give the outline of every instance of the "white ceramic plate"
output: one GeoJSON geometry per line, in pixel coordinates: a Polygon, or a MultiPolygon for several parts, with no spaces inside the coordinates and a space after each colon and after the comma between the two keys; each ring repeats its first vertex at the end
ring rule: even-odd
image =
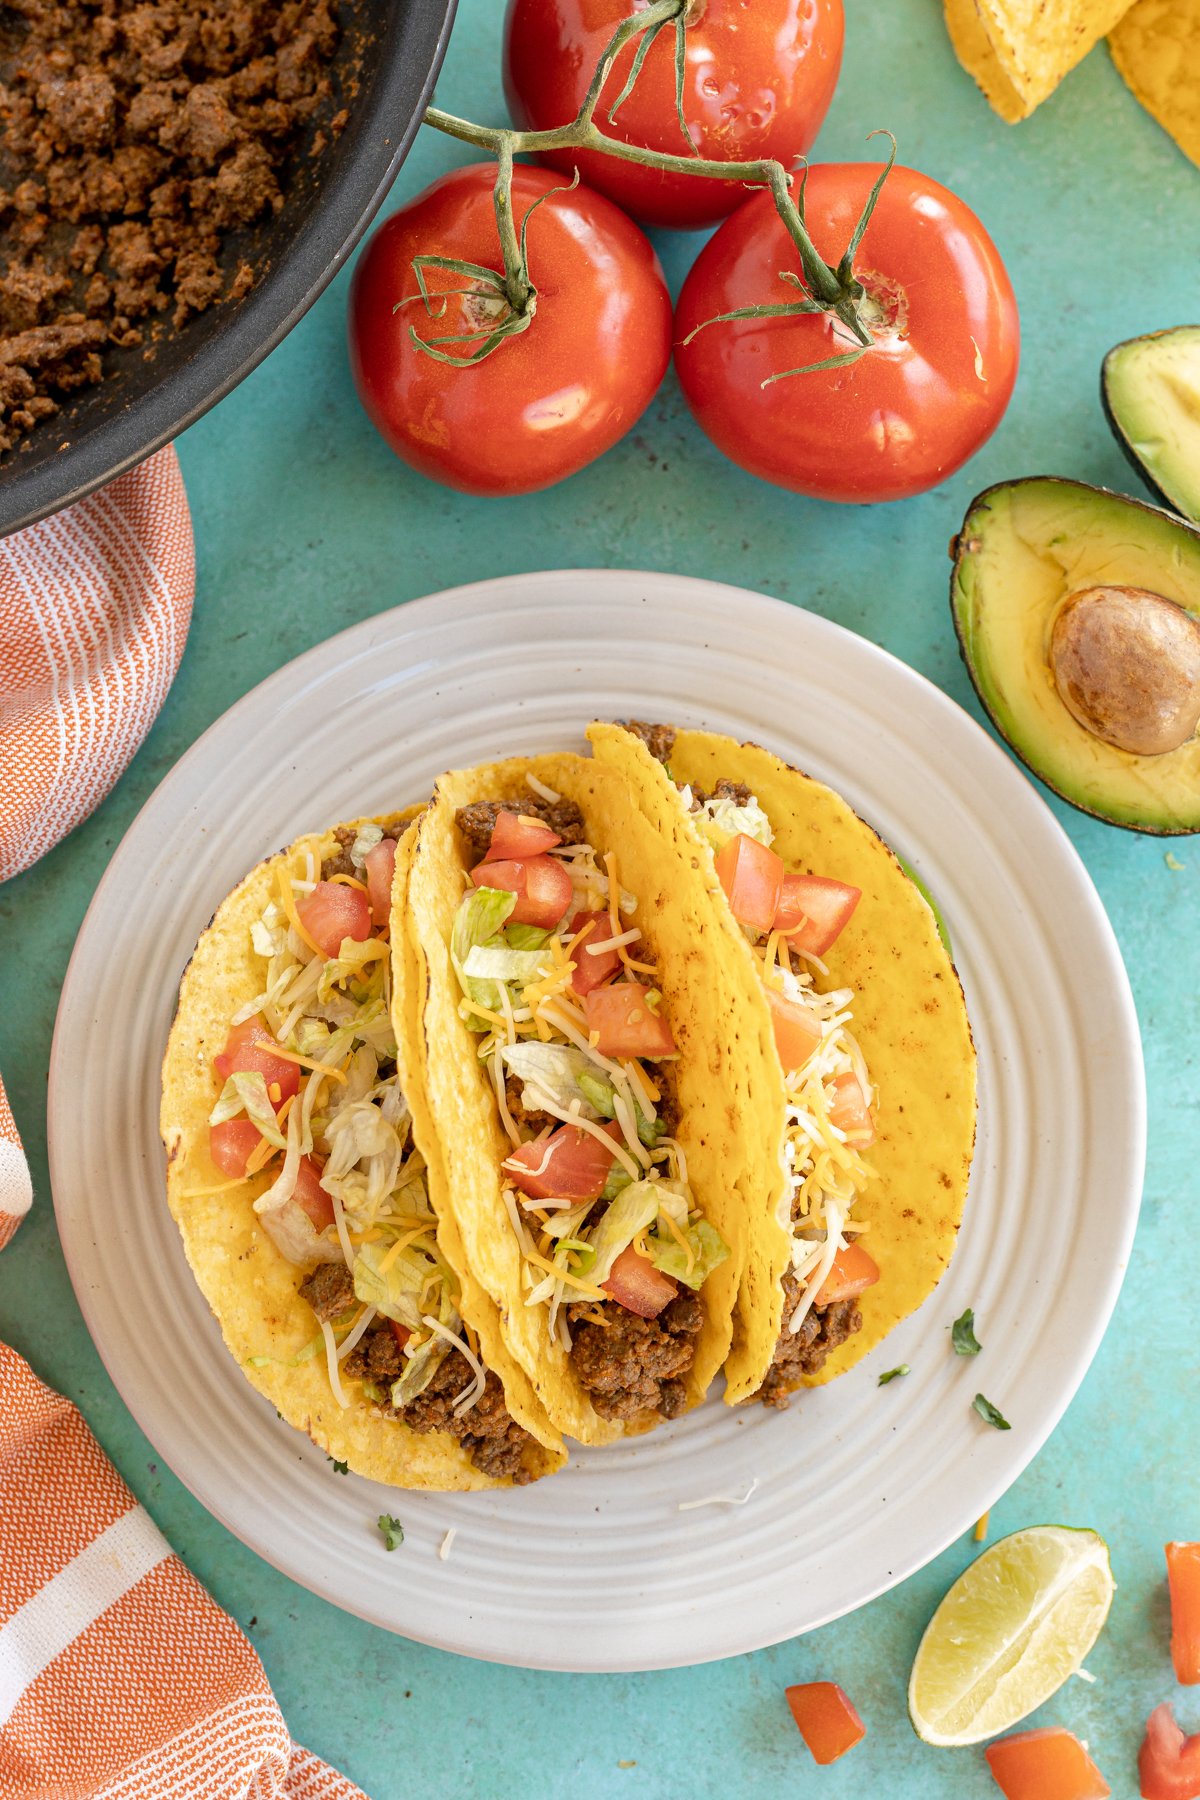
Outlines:
{"type": "Polygon", "coordinates": [[[1144,1089],[1134,1009],[1114,937],[1085,870],[1035,789],[979,727],[934,687],[871,644],[807,612],[737,589],[659,574],[572,571],[490,581],[409,604],[359,625],[279,671],[220,718],[169,774],[128,831],[97,891],[74,950],[57,1019],[50,1087],[51,1168],[58,1220],[77,1297],[113,1380],[154,1446],[203,1504],[258,1553],[329,1600],[393,1630],[459,1652],[532,1667],[623,1671],[695,1663],[775,1643],[856,1607],[931,1559],[995,1500],[1043,1443],[1082,1380],[1114,1305],[1136,1222],[1144,1153],[1144,1089]],[[578,743],[588,719],[632,715],[708,726],[762,741],[838,788],[923,876],[950,924],[980,1055],[980,1129],[966,1222],[950,1273],[925,1306],[852,1373],[776,1412],[711,1403],[628,1447],[576,1453],[560,1477],[500,1495],[423,1496],[340,1476],[245,1383],[193,1283],[165,1203],[157,1124],[159,1067],[182,967],[216,904],[250,866],[303,831],[421,798],[444,766],[578,743]],[[976,1309],[985,1354],[970,1362],[950,1354],[946,1327],[968,1304],[976,1309]],[[1013,1423],[1009,1433],[988,1428],[970,1408],[981,1387],[1013,1423]],[[382,1510],[400,1515],[408,1536],[388,1555],[373,1524],[382,1510]],[[679,1511],[680,1501],[742,1494],[757,1481],[749,1502],[679,1511]],[[913,1375],[880,1390],[878,1373],[905,1360],[913,1375]],[[457,1533],[446,1561],[436,1553],[449,1528],[457,1533]]]}

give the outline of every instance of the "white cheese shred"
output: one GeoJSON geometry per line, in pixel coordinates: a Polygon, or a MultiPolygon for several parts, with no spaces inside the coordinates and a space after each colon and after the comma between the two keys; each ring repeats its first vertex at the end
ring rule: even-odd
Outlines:
{"type": "Polygon", "coordinates": [[[562,800],[561,794],[532,774],[527,772],[525,778],[527,786],[541,798],[551,804],[555,804],[562,800]]]}
{"type": "Polygon", "coordinates": [[[678,1503],[677,1510],[682,1512],[715,1505],[732,1506],[740,1506],[746,1504],[759,1486],[759,1478],[753,1478],[743,1496],[714,1495],[678,1503]]]}
{"type": "Polygon", "coordinates": [[[445,1562],[449,1557],[456,1535],[456,1528],[449,1528],[444,1535],[437,1552],[439,1560],[445,1562]]]}
{"type": "Polygon", "coordinates": [[[321,1328],[325,1343],[328,1371],[331,1389],[338,1406],[345,1410],[348,1405],[347,1397],[341,1384],[336,1341],[330,1323],[322,1319],[321,1328]]]}

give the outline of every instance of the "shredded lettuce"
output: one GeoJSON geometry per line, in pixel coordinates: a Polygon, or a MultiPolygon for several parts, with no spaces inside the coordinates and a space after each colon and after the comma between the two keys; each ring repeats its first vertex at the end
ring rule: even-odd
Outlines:
{"type": "Polygon", "coordinates": [[[342,1252],[338,1243],[318,1232],[307,1212],[294,1200],[289,1198],[281,1205],[262,1211],[260,1215],[262,1226],[286,1261],[309,1271],[320,1263],[342,1261],[342,1252]]]}
{"type": "Polygon", "coordinates": [[[210,1126],[226,1122],[244,1112],[264,1137],[277,1148],[286,1148],[287,1140],[278,1124],[276,1114],[268,1093],[265,1077],[260,1071],[238,1071],[229,1076],[209,1117],[210,1126]]]}
{"type": "Polygon", "coordinates": [[[698,1289],[707,1277],[730,1253],[727,1245],[713,1226],[702,1217],[684,1229],[684,1234],[692,1251],[694,1260],[689,1273],[687,1257],[683,1248],[668,1230],[650,1235],[648,1239],[654,1266],[664,1273],[694,1289],[698,1289]]]}
{"type": "Polygon", "coordinates": [[[356,1297],[364,1303],[375,1306],[379,1312],[413,1330],[419,1329],[421,1320],[420,1297],[425,1284],[437,1266],[431,1258],[412,1244],[384,1270],[381,1266],[389,1248],[387,1243],[368,1243],[358,1247],[352,1272],[356,1297]]]}
{"type": "Polygon", "coordinates": [[[350,859],[355,868],[361,873],[365,865],[366,856],[383,838],[383,830],[379,825],[367,823],[361,826],[350,849],[350,859]]]}
{"type": "Polygon", "coordinates": [[[519,922],[506,925],[502,935],[503,940],[513,950],[528,951],[542,948],[554,934],[551,930],[519,922]]]}
{"type": "Polygon", "coordinates": [[[520,985],[535,980],[544,967],[545,959],[540,950],[517,950],[498,941],[485,945],[472,945],[464,965],[464,972],[468,979],[491,983],[514,983],[520,985]]]}
{"type": "Polygon", "coordinates": [[[593,1103],[585,1085],[591,1087],[591,1065],[585,1053],[574,1046],[534,1041],[524,1041],[502,1047],[501,1054],[506,1068],[534,1090],[530,1097],[533,1109],[539,1106],[538,1092],[561,1110],[568,1111],[577,1102],[581,1115],[590,1119],[595,1117],[599,1109],[593,1103]]]}
{"type": "Polygon", "coordinates": [[[657,1218],[662,1198],[662,1187],[654,1180],[641,1180],[629,1184],[611,1205],[591,1235],[591,1246],[595,1253],[595,1260],[589,1271],[589,1279],[598,1286],[607,1279],[617,1258],[640,1232],[645,1229],[657,1218]]]}
{"type": "MultiPolygon", "coordinates": [[[[493,1011],[500,1005],[495,981],[469,976],[465,967],[473,948],[492,944],[516,905],[516,895],[509,892],[482,887],[463,897],[456,914],[451,939],[451,960],[463,992],[468,999],[493,1011]]],[[[487,1031],[486,1022],[478,1019],[471,1027],[487,1031]]]]}
{"type": "Polygon", "coordinates": [[[741,808],[733,800],[725,798],[709,798],[691,817],[715,848],[720,848],[736,835],[743,834],[769,848],[773,840],[773,832],[768,816],[752,795],[747,806],[741,808]]]}
{"type": "Polygon", "coordinates": [[[363,977],[370,989],[382,988],[383,974],[387,967],[389,954],[387,946],[381,939],[369,938],[361,941],[343,939],[338,957],[325,962],[321,971],[317,987],[317,999],[322,1002],[329,999],[335,987],[355,977],[363,977]],[[368,966],[375,964],[379,967],[367,974],[368,966]]]}
{"type": "MultiPolygon", "coordinates": [[[[601,1118],[614,1119],[616,1115],[615,1094],[612,1084],[589,1065],[578,1077],[578,1086],[588,1103],[601,1118]]],[[[649,1148],[654,1148],[665,1134],[665,1125],[661,1119],[649,1120],[633,1095],[633,1103],[636,1129],[640,1141],[649,1148]]]]}
{"type": "Polygon", "coordinates": [[[633,1178],[621,1162],[615,1157],[600,1198],[605,1201],[612,1201],[630,1184],[633,1178]]]}

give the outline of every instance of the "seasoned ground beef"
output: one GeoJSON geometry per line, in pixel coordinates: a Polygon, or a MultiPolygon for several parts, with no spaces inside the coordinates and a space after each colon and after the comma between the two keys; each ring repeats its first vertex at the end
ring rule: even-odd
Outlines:
{"type": "Polygon", "coordinates": [[[526,1107],[521,1097],[524,1085],[518,1077],[508,1074],[505,1084],[506,1102],[514,1122],[535,1135],[547,1127],[556,1127],[562,1122],[549,1113],[526,1107]]]}
{"type": "Polygon", "coordinates": [[[597,1412],[605,1418],[627,1419],[650,1410],[669,1418],[677,1416],[686,1406],[686,1387],[682,1378],[693,1365],[695,1340],[703,1322],[703,1308],[697,1296],[685,1288],[655,1319],[645,1319],[612,1302],[604,1307],[605,1326],[579,1318],[581,1307],[567,1309],[573,1342],[571,1364],[597,1412]]]}
{"type": "Polygon", "coordinates": [[[456,809],[456,822],[472,852],[479,859],[489,850],[496,821],[501,811],[515,812],[522,816],[535,818],[549,826],[565,844],[579,844],[585,840],[584,822],[579,807],[573,802],[566,800],[551,802],[531,793],[516,800],[474,802],[456,809]]]}
{"type": "Polygon", "coordinates": [[[645,744],[651,755],[664,764],[668,762],[674,745],[676,730],[674,726],[660,723],[650,723],[631,719],[626,721],[617,721],[628,731],[639,738],[645,744]]]}
{"type": "MultiPolygon", "coordinates": [[[[475,1378],[463,1354],[453,1349],[440,1365],[426,1389],[404,1409],[385,1407],[385,1411],[418,1432],[443,1431],[460,1440],[478,1469],[494,1478],[511,1478],[516,1485],[523,1485],[533,1478],[523,1459],[532,1438],[508,1413],[501,1384],[489,1370],[484,1394],[462,1415],[455,1418],[454,1403],[475,1378]]],[[[385,1389],[402,1374],[406,1361],[388,1322],[382,1321],[367,1332],[345,1361],[342,1372],[352,1379],[368,1380],[385,1389]]]]}
{"type": "Polygon", "coordinates": [[[219,263],[223,234],[282,207],[281,172],[305,124],[332,91],[327,68],[340,36],[334,0],[9,0],[0,7],[0,452],[9,448],[72,390],[102,379],[104,348],[141,343],[146,321],[167,313],[175,327],[223,297],[237,298],[253,284],[254,272],[243,262],[228,284],[219,263]]]}
{"type": "Polygon", "coordinates": [[[351,1272],[343,1262],[320,1264],[301,1285],[299,1291],[321,1321],[332,1321],[348,1311],[356,1299],[351,1272]]]}
{"type": "Polygon", "coordinates": [[[824,1308],[812,1308],[794,1335],[787,1328],[801,1297],[801,1285],[790,1269],[783,1278],[784,1302],[781,1331],[769,1369],[757,1396],[764,1404],[778,1408],[787,1407],[790,1389],[804,1376],[817,1373],[830,1353],[862,1327],[861,1312],[853,1300],[837,1301],[824,1308]]]}
{"type": "Polygon", "coordinates": [[[696,811],[709,800],[728,800],[740,807],[748,806],[752,797],[752,791],[746,784],[720,778],[711,793],[697,786],[691,788],[692,800],[691,811],[696,811]]]}

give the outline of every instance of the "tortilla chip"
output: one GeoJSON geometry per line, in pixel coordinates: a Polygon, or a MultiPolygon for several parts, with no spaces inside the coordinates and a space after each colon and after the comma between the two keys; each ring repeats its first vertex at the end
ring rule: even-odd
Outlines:
{"type": "Polygon", "coordinates": [[[1011,124],[1029,116],[1053,91],[1067,73],[1115,26],[1129,7],[1129,0],[996,0],[945,0],[945,21],[959,62],[974,78],[996,113],[1011,124]]]}
{"type": "Polygon", "coordinates": [[[1116,67],[1138,100],[1194,163],[1200,165],[1200,0],[1137,0],[1110,35],[1109,44],[1116,67]]]}
{"type": "MultiPolygon", "coordinates": [[[[670,754],[673,780],[712,790],[722,777],[746,782],[772,821],[775,849],[790,868],[840,879],[863,890],[856,910],[827,956],[828,985],[854,988],[853,1029],[878,1093],[875,1143],[864,1157],[877,1173],[856,1203],[855,1218],[868,1226],[862,1241],[881,1269],[880,1281],[860,1298],[863,1325],[804,1385],[822,1384],[860,1360],[928,1296],[950,1262],[967,1190],[975,1133],[975,1054],[961,986],[929,906],[890,850],[838,795],[760,747],[706,732],[680,731],[670,754]]],[[[727,1147],[729,1171],[747,1206],[747,1260],[734,1314],[733,1348],[725,1369],[729,1403],[752,1395],[761,1383],[778,1338],[782,1315],[781,1278],[789,1263],[790,1235],[779,1220],[786,1211],[780,1156],[785,1134],[783,1078],[753,953],[724,900],[709,844],[687,822],[671,778],[635,737],[610,725],[589,729],[598,756],[623,765],[641,806],[659,825],[665,844],[685,826],[690,859],[699,859],[701,883],[712,900],[711,953],[741,996],[741,1128],[727,1147]]]]}
{"type": "MultiPolygon", "coordinates": [[[[270,900],[279,867],[304,868],[307,851],[319,863],[338,848],[332,832],[309,837],[257,867],[221,906],[199,942],[184,976],[163,1065],[160,1127],[167,1153],[167,1198],[194,1275],[219,1324],[227,1347],[249,1381],[283,1416],[331,1456],[371,1479],[406,1488],[469,1490],[507,1486],[477,1469],[458,1441],[444,1433],[416,1433],[361,1398],[348,1382],[353,1399],[343,1411],[330,1390],[323,1341],[311,1308],[298,1294],[302,1273],[283,1258],[260,1225],[251,1203],[271,1183],[270,1171],[232,1189],[208,1157],[208,1117],[219,1091],[211,1060],[226,1042],[232,1015],[261,988],[262,965],[251,944],[250,929],[270,900]]],[[[501,1348],[497,1360],[486,1359],[505,1384],[513,1416],[538,1440],[537,1473],[550,1473],[565,1461],[560,1441],[537,1402],[522,1403],[528,1385],[508,1382],[509,1357],[501,1348]]],[[[469,1279],[463,1285],[462,1317],[479,1332],[481,1344],[498,1342],[493,1310],[469,1279]]],[[[439,1222],[438,1245],[462,1281],[464,1274],[457,1238],[439,1222]]],[[[412,834],[403,839],[398,864],[412,834]]]]}
{"type": "Polygon", "coordinates": [[[656,1412],[633,1421],[606,1420],[596,1413],[561,1344],[549,1337],[545,1306],[524,1306],[519,1249],[502,1198],[501,1164],[509,1149],[488,1073],[477,1057],[478,1039],[459,1015],[460,992],[449,954],[450,931],[465,885],[466,856],[455,827],[456,807],[481,799],[521,799],[529,773],[581,807],[592,844],[616,854],[620,884],[640,902],[636,918],[659,969],[659,984],[679,1050],[674,1079],[680,1114],[679,1136],[697,1202],[730,1247],[730,1256],[709,1276],[701,1291],[706,1317],[687,1382],[689,1406],[700,1402],[729,1350],[733,1300],[739,1284],[745,1237],[745,1208],[727,1180],[728,1141],[738,1128],[736,1085],[738,1035],[727,1030],[734,994],[708,953],[708,900],[696,879],[680,882],[650,822],[630,806],[627,784],[614,770],[574,754],[561,754],[509,761],[442,776],[434,804],[422,820],[410,880],[409,926],[424,966],[429,1115],[418,1132],[441,1144],[445,1210],[456,1215],[468,1262],[500,1313],[510,1353],[533,1382],[552,1420],[564,1433],[590,1444],[607,1443],[662,1423],[656,1412]]]}

